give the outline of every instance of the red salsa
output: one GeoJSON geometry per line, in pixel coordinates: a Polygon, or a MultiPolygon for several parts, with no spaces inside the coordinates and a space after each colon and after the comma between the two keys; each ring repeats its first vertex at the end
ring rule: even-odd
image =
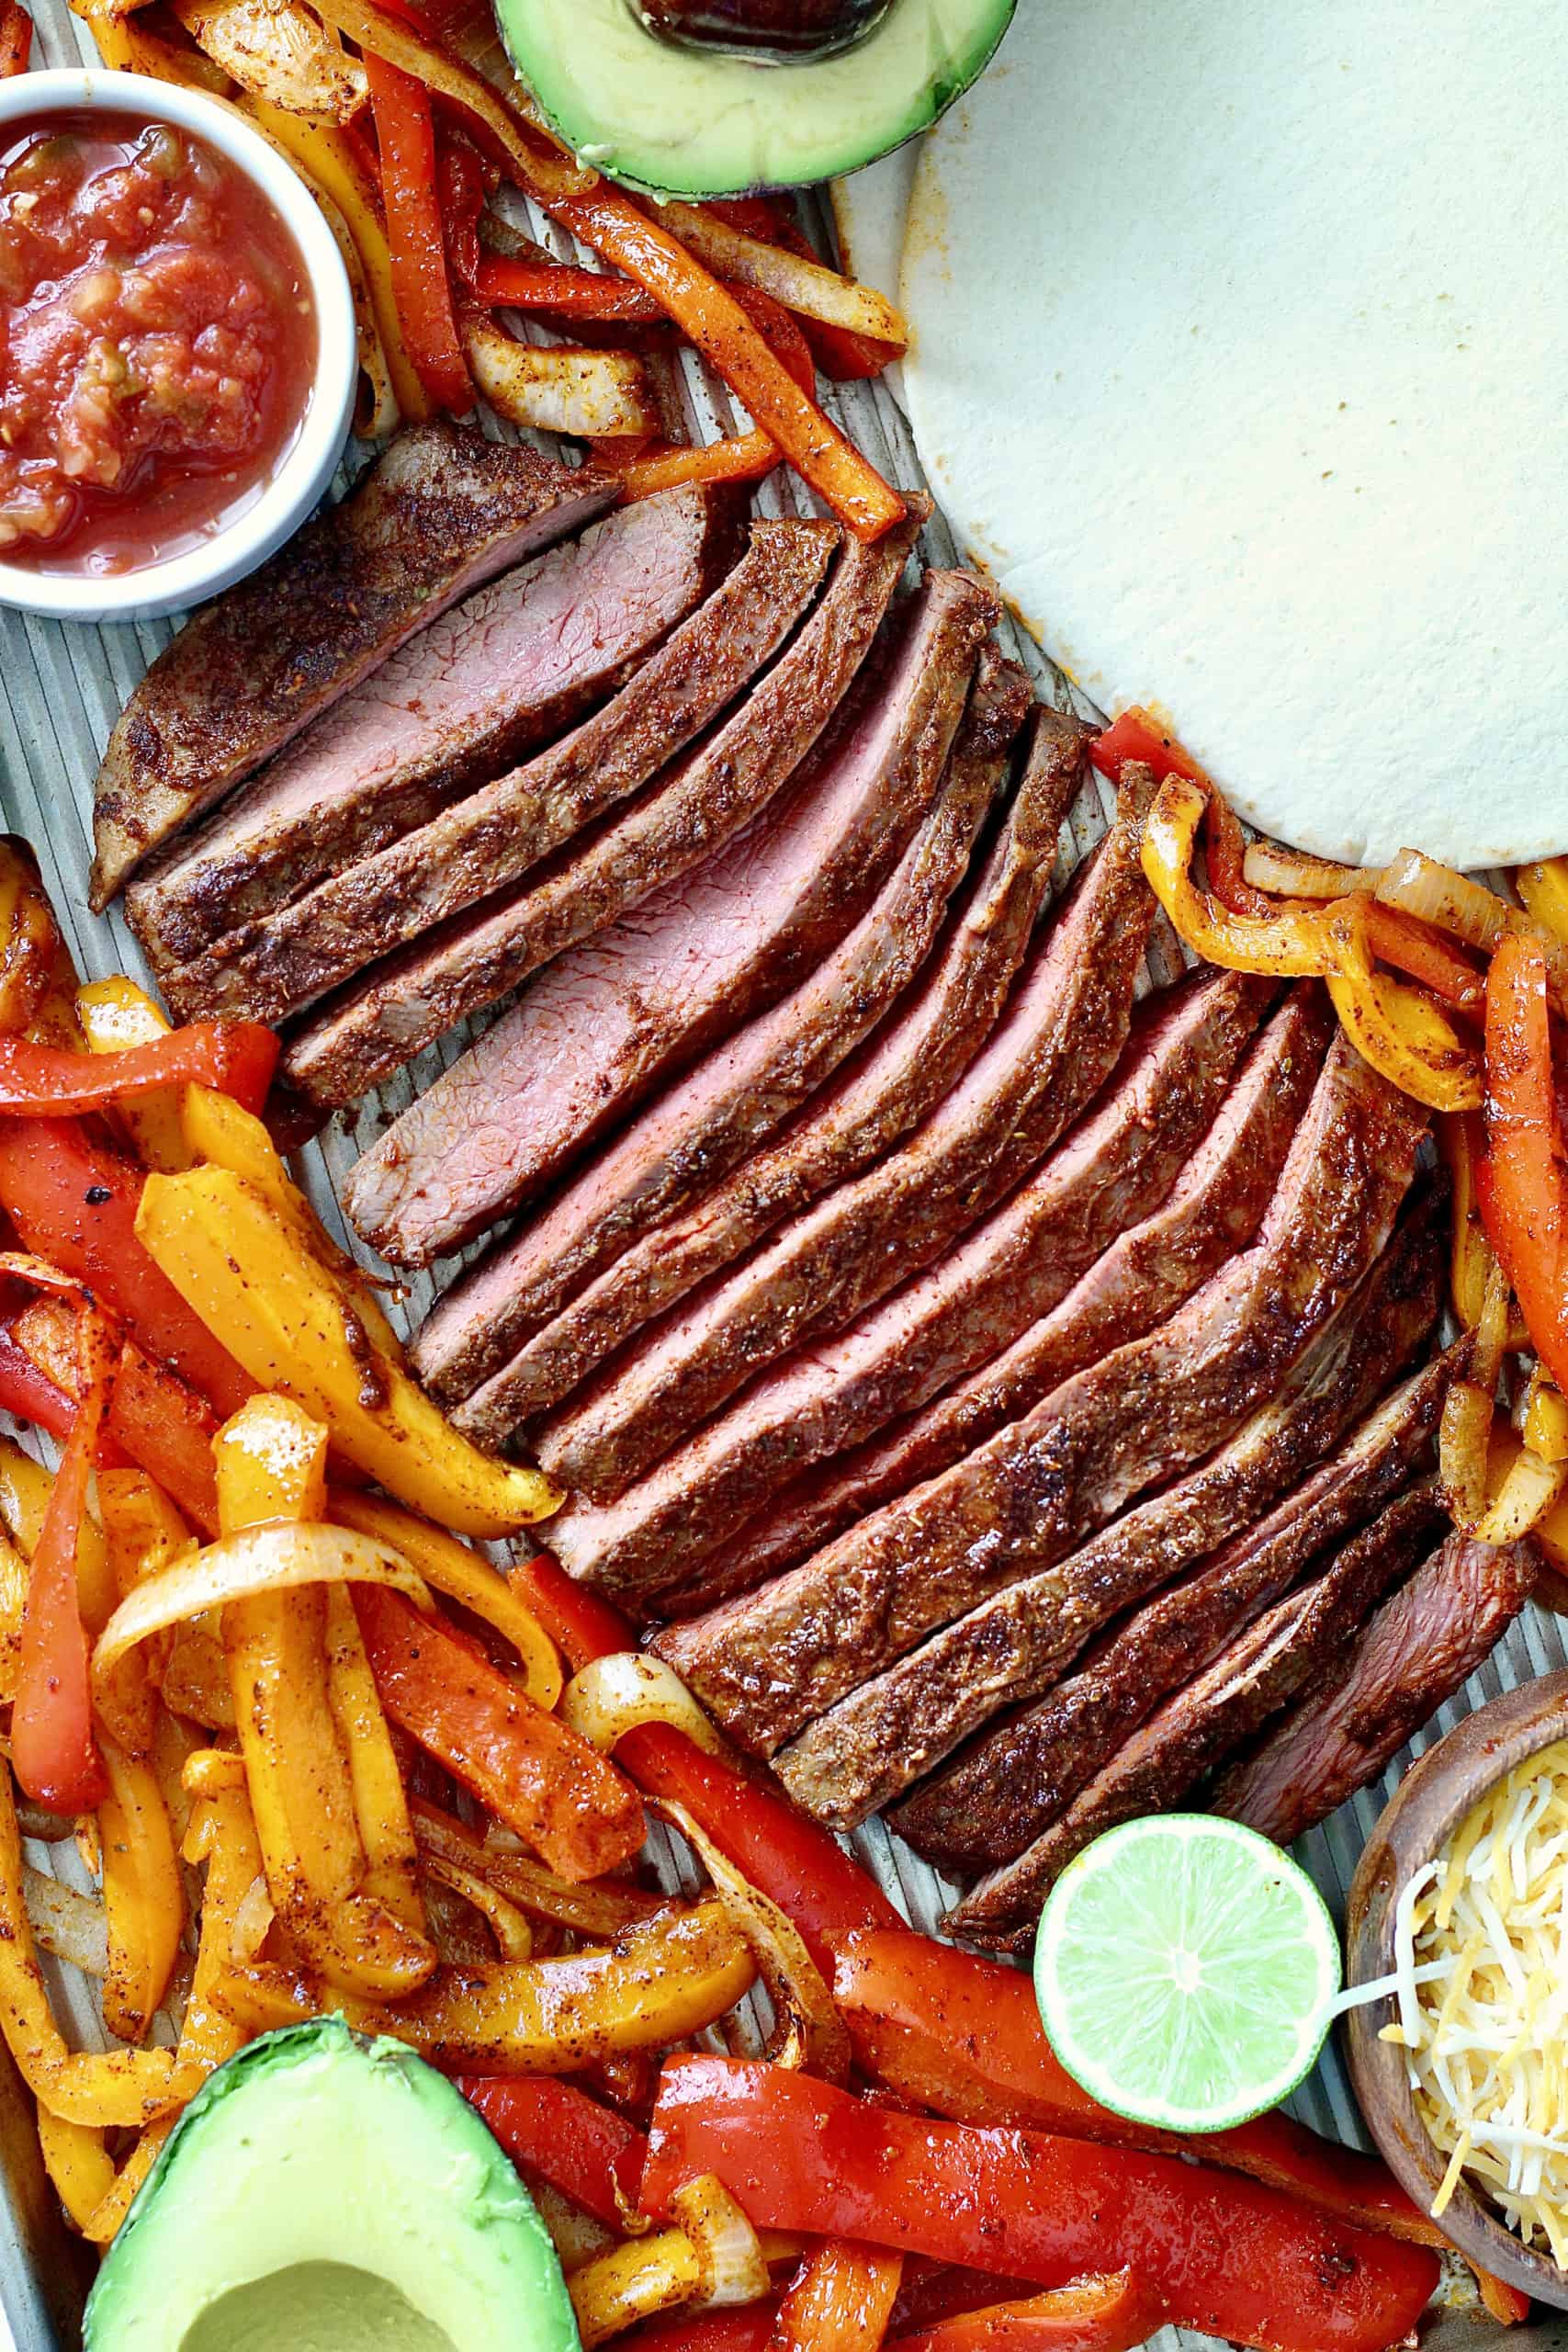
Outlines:
{"type": "Polygon", "coordinates": [[[0,154],[0,560],[96,573],[120,572],[187,551],[254,502],[265,488],[299,430],[317,362],[317,325],[305,264],[282,218],[238,166],[187,130],[134,116],[76,110],[9,126],[0,154]]]}

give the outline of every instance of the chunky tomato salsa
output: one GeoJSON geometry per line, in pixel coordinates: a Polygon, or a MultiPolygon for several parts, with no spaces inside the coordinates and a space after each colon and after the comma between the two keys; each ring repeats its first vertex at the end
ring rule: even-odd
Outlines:
{"type": "Polygon", "coordinates": [[[318,333],[305,266],[283,220],[236,165],[190,132],[141,118],[82,110],[13,125],[0,154],[0,559],[104,573],[126,571],[186,551],[260,495],[299,430],[315,368],[318,333]]]}

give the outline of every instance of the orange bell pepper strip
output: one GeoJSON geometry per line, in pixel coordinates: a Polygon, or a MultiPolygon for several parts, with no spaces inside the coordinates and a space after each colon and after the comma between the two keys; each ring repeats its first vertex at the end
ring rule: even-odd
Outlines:
{"type": "Polygon", "coordinates": [[[1379,960],[1421,983],[1452,1009],[1480,1017],[1484,1004],[1484,977],[1444,935],[1400,910],[1369,899],[1365,917],[1369,944],[1379,960]]]}
{"type": "Polygon", "coordinates": [[[746,405],[759,430],[770,435],[792,464],[852,532],[864,542],[875,541],[905,518],[905,502],[795,381],[735,297],[694,259],[678,239],[621,193],[604,187],[550,204],[556,218],[629,278],[645,288],[746,405]]]}
{"type": "Polygon", "coordinates": [[[186,1517],[209,1536],[218,1531],[217,1490],[211,1443],[218,1429],[217,1418],[191,1388],[129,1342],[122,1349],[108,1415],[108,1430],[125,1454],[162,1486],[186,1517]]]}
{"type": "Polygon", "coordinates": [[[434,121],[429,92],[400,68],[367,49],[363,59],[368,80],[380,153],[382,187],[394,290],[404,345],[425,393],[435,408],[464,415],[474,408],[475,393],[456,326],[439,201],[434,121]]]}
{"type": "Polygon", "coordinates": [[[475,277],[475,293],[484,307],[547,311],[559,316],[609,322],[654,323],[663,321],[665,313],[650,295],[624,278],[565,264],[533,263],[486,253],[480,257],[475,277]]]}
{"type": "Polygon", "coordinates": [[[94,1315],[83,1326],[88,1389],[64,1448],[34,1555],[21,1634],[17,1695],[12,1717],[11,1757],[17,1779],[28,1796],[52,1812],[68,1815],[90,1810],[108,1794],[108,1782],[93,1732],[88,1641],[78,1594],[76,1555],[96,1447],[107,1404],[112,1361],[107,1330],[94,1315]]]}
{"type": "MultiPolygon", "coordinates": [[[[646,1724],[629,1731],[617,1745],[616,1757],[647,1794],[677,1800],[685,1805],[730,1861],[795,1923],[818,1965],[830,1971],[836,1942],[858,1931],[904,1926],[891,1900],[826,1830],[760,1778],[742,1773],[699,1749],[685,1735],[666,1725],[646,1724]]],[[[636,1647],[634,1630],[617,1610],[571,1579],[549,1555],[542,1553],[515,1564],[513,1578],[575,1671],[592,1658],[636,1647]]]]}
{"type": "Polygon", "coordinates": [[[224,1417],[239,1408],[254,1385],[198,1317],[189,1308],[136,1237],[135,1220],[144,1181],[143,1173],[72,1119],[0,1120],[0,1203],[27,1248],[74,1278],[126,1326],[150,1358],[181,1375],[224,1417]]]}
{"type": "Polygon", "coordinates": [[[899,2290],[903,2257],[871,2246],[829,2241],[808,2254],[782,2299],[769,2344],[770,2352],[879,2352],[899,2290]]]}
{"type": "Polygon", "coordinates": [[[1568,1168],[1554,1088],[1545,960],[1537,945],[1515,933],[1506,933],[1493,956],[1486,989],[1486,1155],[1477,1173],[1479,1203],[1485,1232],[1511,1283],[1535,1349],[1557,1387],[1568,1390],[1568,1168]]]}
{"type": "Polygon", "coordinates": [[[119,1750],[106,1735],[100,1743],[109,1787],[99,1809],[108,1964],[102,1992],[103,2019],[118,2039],[130,2042],[144,2041],[169,1986],[185,1923],[185,1902],[172,1821],[152,1766],[119,1750]]]}
{"type": "Polygon", "coordinates": [[[840,1944],[832,1985],[862,2068],[888,2087],[956,2121],[1032,2127],[1073,2137],[1162,2153],[1197,2153],[1212,2162],[1285,2189],[1343,2222],[1436,2247],[1447,2243],[1440,2229],[1411,2200],[1380,2161],[1326,2143],[1280,2112],[1193,2141],[1130,2121],[1098,2105],[1060,2064],[1046,2039],[1030,1978],[1012,1969],[902,1928],[856,1936],[840,1944]]]}
{"type": "Polygon", "coordinates": [[[1438,2260],[1430,2251],[1349,2227],[1276,2189],[1201,2165],[1017,2129],[979,2128],[895,2111],[787,2069],[705,2056],[666,2060],[653,2114],[641,2206],[663,2219],[680,2188],[704,2174],[716,2175],[757,2227],[848,2239],[979,2267],[1000,2268],[1046,2289],[1135,2266],[1170,2322],[1266,2352],[1384,2352],[1409,2334],[1438,2279],[1438,2260]]]}
{"type": "Polygon", "coordinates": [[[162,1038],[119,1051],[87,1057],[16,1036],[0,1036],[0,1112],[28,1118],[55,1117],[103,1109],[174,1086],[199,1083],[231,1095],[256,1113],[265,1102],[280,1047],[276,1035],[258,1024],[205,1022],[173,1030],[162,1038]]]}
{"type": "Polygon", "coordinates": [[[385,1712],[565,1879],[579,1883],[615,1870],[635,1856],[646,1835],[642,1806],[622,1773],[558,1717],[533,1706],[517,1687],[448,1623],[422,1616],[399,1596],[363,1586],[355,1589],[354,1604],[385,1712]]]}
{"type": "Polygon", "coordinates": [[[982,2308],[951,2317],[928,2329],[897,2337],[890,2352],[1132,2352],[1153,2335],[1165,2317],[1157,2300],[1132,2271],[1086,2279],[1037,2297],[982,2308]]]}
{"type": "Polygon", "coordinates": [[[647,2137],[617,2113],[569,2083],[555,2077],[460,2077],[457,2086],[514,2163],[536,2171],[590,2214],[618,2233],[635,2205],[647,2154],[647,2137]]]}
{"type": "Polygon", "coordinates": [[[6,1327],[0,1324],[0,1407],[20,1422],[33,1425],[63,1442],[74,1425],[78,1410],[75,1401],[67,1395],[35,1364],[6,1327]]]}
{"type": "Polygon", "coordinates": [[[0,0],[0,78],[8,78],[26,71],[28,63],[33,29],[32,19],[21,5],[21,0],[0,0]]]}

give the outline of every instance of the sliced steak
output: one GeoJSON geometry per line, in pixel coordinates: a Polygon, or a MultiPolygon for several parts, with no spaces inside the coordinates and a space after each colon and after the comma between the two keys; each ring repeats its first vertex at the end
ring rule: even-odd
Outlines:
{"type": "MultiPolygon", "coordinates": [[[[851,724],[792,790],[702,866],[555,964],[354,1169],[345,1203],[360,1232],[398,1262],[423,1264],[482,1230],[535,1191],[662,1076],[800,980],[850,930],[901,854],[931,800],[995,605],[988,590],[962,573],[933,573],[908,611],[851,724]]],[[[506,1249],[471,1279],[506,1295],[506,1249]]]]}
{"type": "Polygon", "coordinates": [[[496,902],[446,922],[318,1008],[287,1049],[283,1070],[299,1094],[320,1108],[350,1102],[468,1014],[498,1001],[531,974],[686,874],[748,826],[802,766],[838,714],[881,626],[927,509],[918,506],[907,522],[871,548],[847,546],[820,604],[795,639],[726,725],[578,845],[570,846],[496,902]]]}
{"type": "Polygon", "coordinates": [[[613,513],[581,537],[497,579],[433,622],[322,717],[136,885],[128,900],[131,920],[174,1004],[189,1013],[248,1013],[245,955],[252,922],[286,906],[337,866],[363,858],[429,819],[534,744],[549,740],[621,683],[706,595],[728,546],[718,506],[697,492],[682,490],[613,513]]]}
{"type": "Polygon", "coordinates": [[[304,528],[259,571],[189,619],[138,684],[113,729],[96,785],[91,905],[98,912],[150,853],[258,767],[443,610],[493,577],[591,522],[611,503],[611,486],[442,420],[403,431],[336,508],[304,528]]]}
{"type": "MultiPolygon", "coordinates": [[[[1001,773],[998,758],[976,756],[976,742],[996,748],[1022,723],[1030,695],[1024,673],[987,646],[960,735],[935,804],[873,905],[826,961],[782,1001],[725,1042],[659,1098],[507,1248],[513,1321],[519,1331],[538,1330],[633,1241],[762,1144],[829,1079],[919,969],[964,870],[1001,773]]],[[[462,1409],[463,1427],[482,1440],[500,1444],[536,1402],[535,1369],[512,1366],[488,1384],[462,1409]]]]}
{"type": "Polygon", "coordinates": [[[300,899],[216,944],[183,984],[189,990],[208,985],[223,1002],[244,1003],[253,1018],[282,1021],[390,951],[518,879],[595,819],[638,789],[719,716],[778,653],[813,603],[840,538],[834,526],[814,521],[771,521],[753,524],[750,548],[737,568],[602,707],[558,743],[377,853],[331,875],[300,899]]]}
{"type": "MultiPolygon", "coordinates": [[[[1208,1125],[1269,997],[1266,985],[1210,971],[1145,1008],[1108,1099],[1001,1208],[953,1250],[834,1337],[806,1347],[763,1374],[719,1417],[664,1460],[617,1504],[596,1510],[576,1498],[556,1523],[571,1522],[558,1555],[575,1571],[583,1557],[616,1560],[633,1526],[640,1551],[658,1544],[657,1591],[677,1562],[682,1580],[804,1466],[859,1440],[995,1352],[1113,1238],[1121,1222],[1160,1199],[1208,1125]]],[[[596,1421],[592,1396],[572,1419],[540,1429],[536,1448],[563,1483],[594,1491],[596,1421]],[[579,1441],[572,1452],[550,1441],[560,1427],[579,1441]]]]}
{"type": "MultiPolygon", "coordinates": [[[[1085,730],[1047,710],[1036,712],[1031,751],[1004,825],[953,923],[907,1001],[773,1144],[707,1193],[682,1217],[657,1227],[621,1257],[501,1373],[484,1345],[484,1326],[461,1299],[439,1305],[418,1336],[415,1353],[423,1375],[438,1394],[450,1399],[479,1388],[488,1370],[530,1411],[557,1400],[604,1361],[618,1344],[829,1188],[855,1175],[920,1122],[978,1051],[998,1018],[1049,884],[1063,820],[1078,785],[1085,730]]],[[[1006,746],[976,736],[953,754],[974,762],[992,790],[1001,783],[1006,746]]],[[[493,1418],[482,1388],[469,1409],[478,1427],[493,1418]]]]}
{"type": "Polygon", "coordinates": [[[1376,1778],[1404,1744],[1484,1660],[1530,1598],[1541,1558],[1530,1538],[1499,1550],[1456,1533],[1378,1613],[1349,1657],[1330,1668],[1254,1753],[1224,1772],[1212,1794],[1211,1809],[1253,1826],[1280,1844],[1288,1846],[1376,1778]]]}
{"type": "Polygon", "coordinates": [[[1304,987],[1293,994],[1256,1044],[1210,1131],[1162,1205],[1112,1243],[1064,1299],[1012,1343],[924,1408],[892,1423],[882,1436],[807,1477],[752,1522],[705,1571],[659,1598],[661,1613],[682,1617],[759,1584],[813,1553],[878,1504],[903,1494],[957,1462],[1070,1377],[1166,1318],[1234,1253],[1254,1240],[1326,1051],[1332,1023],[1320,992],[1304,987]]]}
{"type": "MultiPolygon", "coordinates": [[[[1078,1670],[1037,1703],[998,1723],[892,1812],[888,1825],[934,1865],[954,1874],[968,1874],[1009,1860],[1046,1831],[1165,1697],[1200,1671],[1259,1612],[1290,1589],[1310,1560],[1376,1513],[1404,1485],[1431,1446],[1452,1367],[1441,1358],[1405,1381],[1307,1481],[1199,1567],[1171,1583],[1100,1639],[1078,1670]]],[[[1133,1515],[1135,1521],[1159,1510],[1159,1500],[1133,1515]]],[[[1244,1431],[1233,1447],[1244,1450],[1251,1431],[1244,1431]]]]}
{"type": "Polygon", "coordinates": [[[1376,1605],[1416,1567],[1447,1518],[1433,1480],[1395,1500],[1310,1584],[1277,1601],[1186,1687],[1166,1701],[1073,1802],[1061,1819],[1010,1862],[981,1882],[947,1917],[951,1933],[992,1948],[1018,1948],[1034,1934],[1044,1895],[1068,1863],[1100,1833],[1130,1819],[1175,1809],[1220,1761],[1244,1745],[1306,1688],[1321,1669],[1340,1660],[1376,1605]]]}
{"type": "MultiPolygon", "coordinates": [[[[1122,1049],[1154,903],[1137,862],[1137,825],[1118,824],[1064,912],[997,1032],[945,1102],[899,1151],[818,1204],[728,1277],[700,1291],[684,1309],[642,1336],[625,1364],[593,1392],[603,1444],[614,1442],[616,1466],[660,1457],[767,1365],[795,1348],[838,1329],[892,1291],[909,1272],[930,1263],[1028,1172],[1098,1090],[1122,1049]]],[[[571,1572],[627,1594],[669,1576],[664,1518],[673,1482],[661,1475],[616,1505],[594,1512],[577,1505],[552,1525],[552,1546],[571,1572]]]]}
{"type": "MultiPolygon", "coordinates": [[[[1238,1429],[1249,1412],[1273,1395],[1382,1250],[1410,1182],[1426,1117],[1339,1039],[1333,1045],[1257,1242],[1214,1276],[1167,1322],[1077,1376],[951,1470],[879,1511],[772,1587],[662,1636],[661,1646],[743,1745],[766,1754],[874,1677],[874,1688],[819,1735],[812,1751],[834,1786],[883,1758],[893,1776],[884,1797],[908,1784],[977,1724],[978,1687],[965,1675],[949,1720],[927,1704],[924,1665],[884,1672],[933,1633],[1017,1583],[1043,1577],[1148,1487],[1167,1483],[1238,1429]],[[924,1736],[865,1750],[863,1724],[907,1709],[915,1706],[924,1736]]],[[[987,1714],[1015,1694],[1006,1681],[984,1702],[987,1714]]]]}

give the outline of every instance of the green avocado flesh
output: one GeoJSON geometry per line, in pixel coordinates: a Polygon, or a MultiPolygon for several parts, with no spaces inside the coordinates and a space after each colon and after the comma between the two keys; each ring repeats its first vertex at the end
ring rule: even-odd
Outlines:
{"type": "Polygon", "coordinates": [[[338,2018],[265,2035],[217,2073],[182,2117],[107,2254],[87,2305],[84,2352],[577,2352],[581,2339],[551,2241],[517,2176],[477,2115],[451,2085],[400,2043],[359,2041],[338,2018]]]}
{"type": "Polygon", "coordinates": [[[927,128],[984,70],[1013,16],[1016,0],[897,0],[870,36],[847,52],[807,62],[768,64],[667,43],[646,27],[633,0],[495,0],[499,28],[517,70],[551,121],[578,154],[617,178],[657,194],[699,197],[805,184],[853,172],[927,128]]]}

